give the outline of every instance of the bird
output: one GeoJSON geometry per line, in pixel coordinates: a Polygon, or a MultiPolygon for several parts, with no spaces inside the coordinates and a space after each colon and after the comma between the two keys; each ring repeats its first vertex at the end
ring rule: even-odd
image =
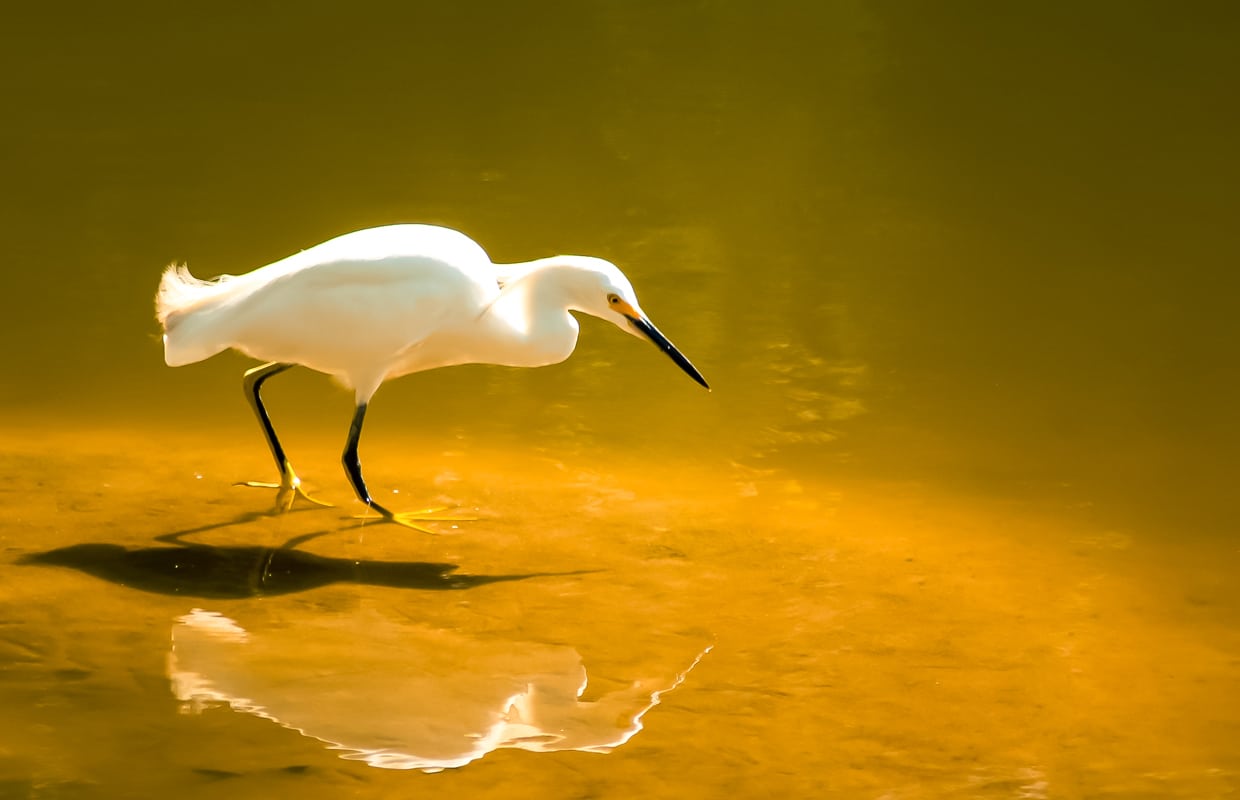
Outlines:
{"type": "Polygon", "coordinates": [[[444,509],[395,513],[374,499],[363,476],[358,447],[367,410],[380,384],[405,375],[454,365],[471,364],[536,367],[560,363],[573,353],[580,329],[574,311],[606,320],[625,332],[654,344],[696,383],[711,389],[703,375],[649,319],[624,273],[610,261],[590,256],[559,255],[518,263],[494,263],[479,243],[460,231],[436,225],[408,223],[381,226],[347,233],[244,274],[197,279],[184,264],[171,264],[163,271],[154,301],[167,365],[174,367],[200,362],[230,348],[263,363],[244,372],[243,387],[279,471],[279,483],[245,482],[277,489],[277,509],[288,511],[298,498],[329,506],[306,493],[281,443],[261,396],[262,386],[272,377],[298,365],[331,376],[353,391],[355,406],[341,459],[346,476],[358,499],[383,520],[426,531],[418,522],[453,518],[439,515],[444,509]]]}

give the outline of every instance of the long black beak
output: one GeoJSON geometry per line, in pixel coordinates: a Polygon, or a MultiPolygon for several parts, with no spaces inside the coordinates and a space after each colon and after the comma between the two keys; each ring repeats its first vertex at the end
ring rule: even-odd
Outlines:
{"type": "Polygon", "coordinates": [[[667,355],[687,374],[695,381],[709,391],[710,388],[706,380],[693,364],[650,322],[642,317],[626,314],[627,318],[634,327],[653,342],[657,347],[667,355]]]}

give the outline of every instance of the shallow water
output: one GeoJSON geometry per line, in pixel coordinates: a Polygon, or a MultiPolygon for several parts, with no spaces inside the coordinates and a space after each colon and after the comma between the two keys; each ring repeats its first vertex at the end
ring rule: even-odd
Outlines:
{"type": "MultiPolygon", "coordinates": [[[[912,483],[799,479],[668,463],[676,479],[636,463],[453,451],[424,443],[424,467],[372,447],[372,481],[407,472],[400,497],[417,484],[437,486],[436,502],[476,502],[476,521],[439,525],[437,537],[352,520],[345,507],[260,517],[262,492],[228,485],[263,467],[261,455],[169,431],[165,456],[123,454],[138,431],[53,436],[10,433],[18,497],[56,485],[54,509],[5,506],[6,552],[56,563],[6,565],[3,637],[8,718],[4,784],[19,795],[212,794],[218,791],[401,795],[415,789],[477,796],[714,795],[720,791],[1029,797],[1103,793],[1196,796],[1225,793],[1234,784],[1236,549],[1159,545],[1027,502],[982,500],[912,483]],[[474,762],[439,775],[375,769],[428,769],[474,762]],[[502,717],[518,728],[492,731],[502,717]]],[[[330,450],[310,447],[302,471],[330,450]]],[[[322,494],[343,502],[342,480],[322,494]]]]}
{"type": "Polygon", "coordinates": [[[1240,446],[1232,191],[1237,179],[1233,11],[1114,3],[1065,12],[962,3],[917,10],[862,2],[810,5],[612,3],[479,9],[401,4],[344,19],[332,8],[172,14],[165,8],[15,15],[0,50],[11,118],[0,132],[6,169],[3,339],[10,344],[0,409],[0,797],[410,797],[1191,797],[1240,793],[1240,596],[1234,495],[1240,446]],[[428,523],[433,535],[360,520],[338,462],[351,399],[320,376],[294,371],[271,381],[266,395],[291,457],[313,494],[336,505],[271,515],[271,493],[232,484],[271,477],[270,458],[239,391],[246,360],[230,354],[174,371],[164,367],[150,303],[161,266],[182,259],[199,275],[244,271],[347,230],[398,221],[433,221],[464,229],[501,261],[574,251],[612,258],[631,276],[646,310],[713,383],[706,394],[655,351],[590,319],[570,362],[540,370],[464,367],[401,379],[376,395],[361,448],[371,488],[394,509],[447,505],[474,520],[428,523]]]}

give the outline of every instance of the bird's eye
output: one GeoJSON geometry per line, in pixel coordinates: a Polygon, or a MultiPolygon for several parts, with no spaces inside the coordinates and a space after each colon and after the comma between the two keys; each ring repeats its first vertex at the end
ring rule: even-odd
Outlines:
{"type": "Polygon", "coordinates": [[[608,295],[607,298],[608,302],[612,305],[617,305],[620,301],[619,296],[613,293],[608,295]]]}

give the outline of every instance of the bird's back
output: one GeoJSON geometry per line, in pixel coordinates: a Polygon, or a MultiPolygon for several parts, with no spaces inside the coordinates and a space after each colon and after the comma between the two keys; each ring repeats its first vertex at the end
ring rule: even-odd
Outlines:
{"type": "Polygon", "coordinates": [[[165,328],[166,363],[176,366],[201,360],[231,347],[263,360],[297,363],[337,376],[352,384],[368,379],[384,362],[449,321],[444,316],[481,306],[498,292],[494,268],[484,250],[463,233],[428,225],[394,225],[349,233],[245,274],[208,281],[197,280],[183,267],[172,266],[165,272],[157,298],[157,316],[165,328]]]}

